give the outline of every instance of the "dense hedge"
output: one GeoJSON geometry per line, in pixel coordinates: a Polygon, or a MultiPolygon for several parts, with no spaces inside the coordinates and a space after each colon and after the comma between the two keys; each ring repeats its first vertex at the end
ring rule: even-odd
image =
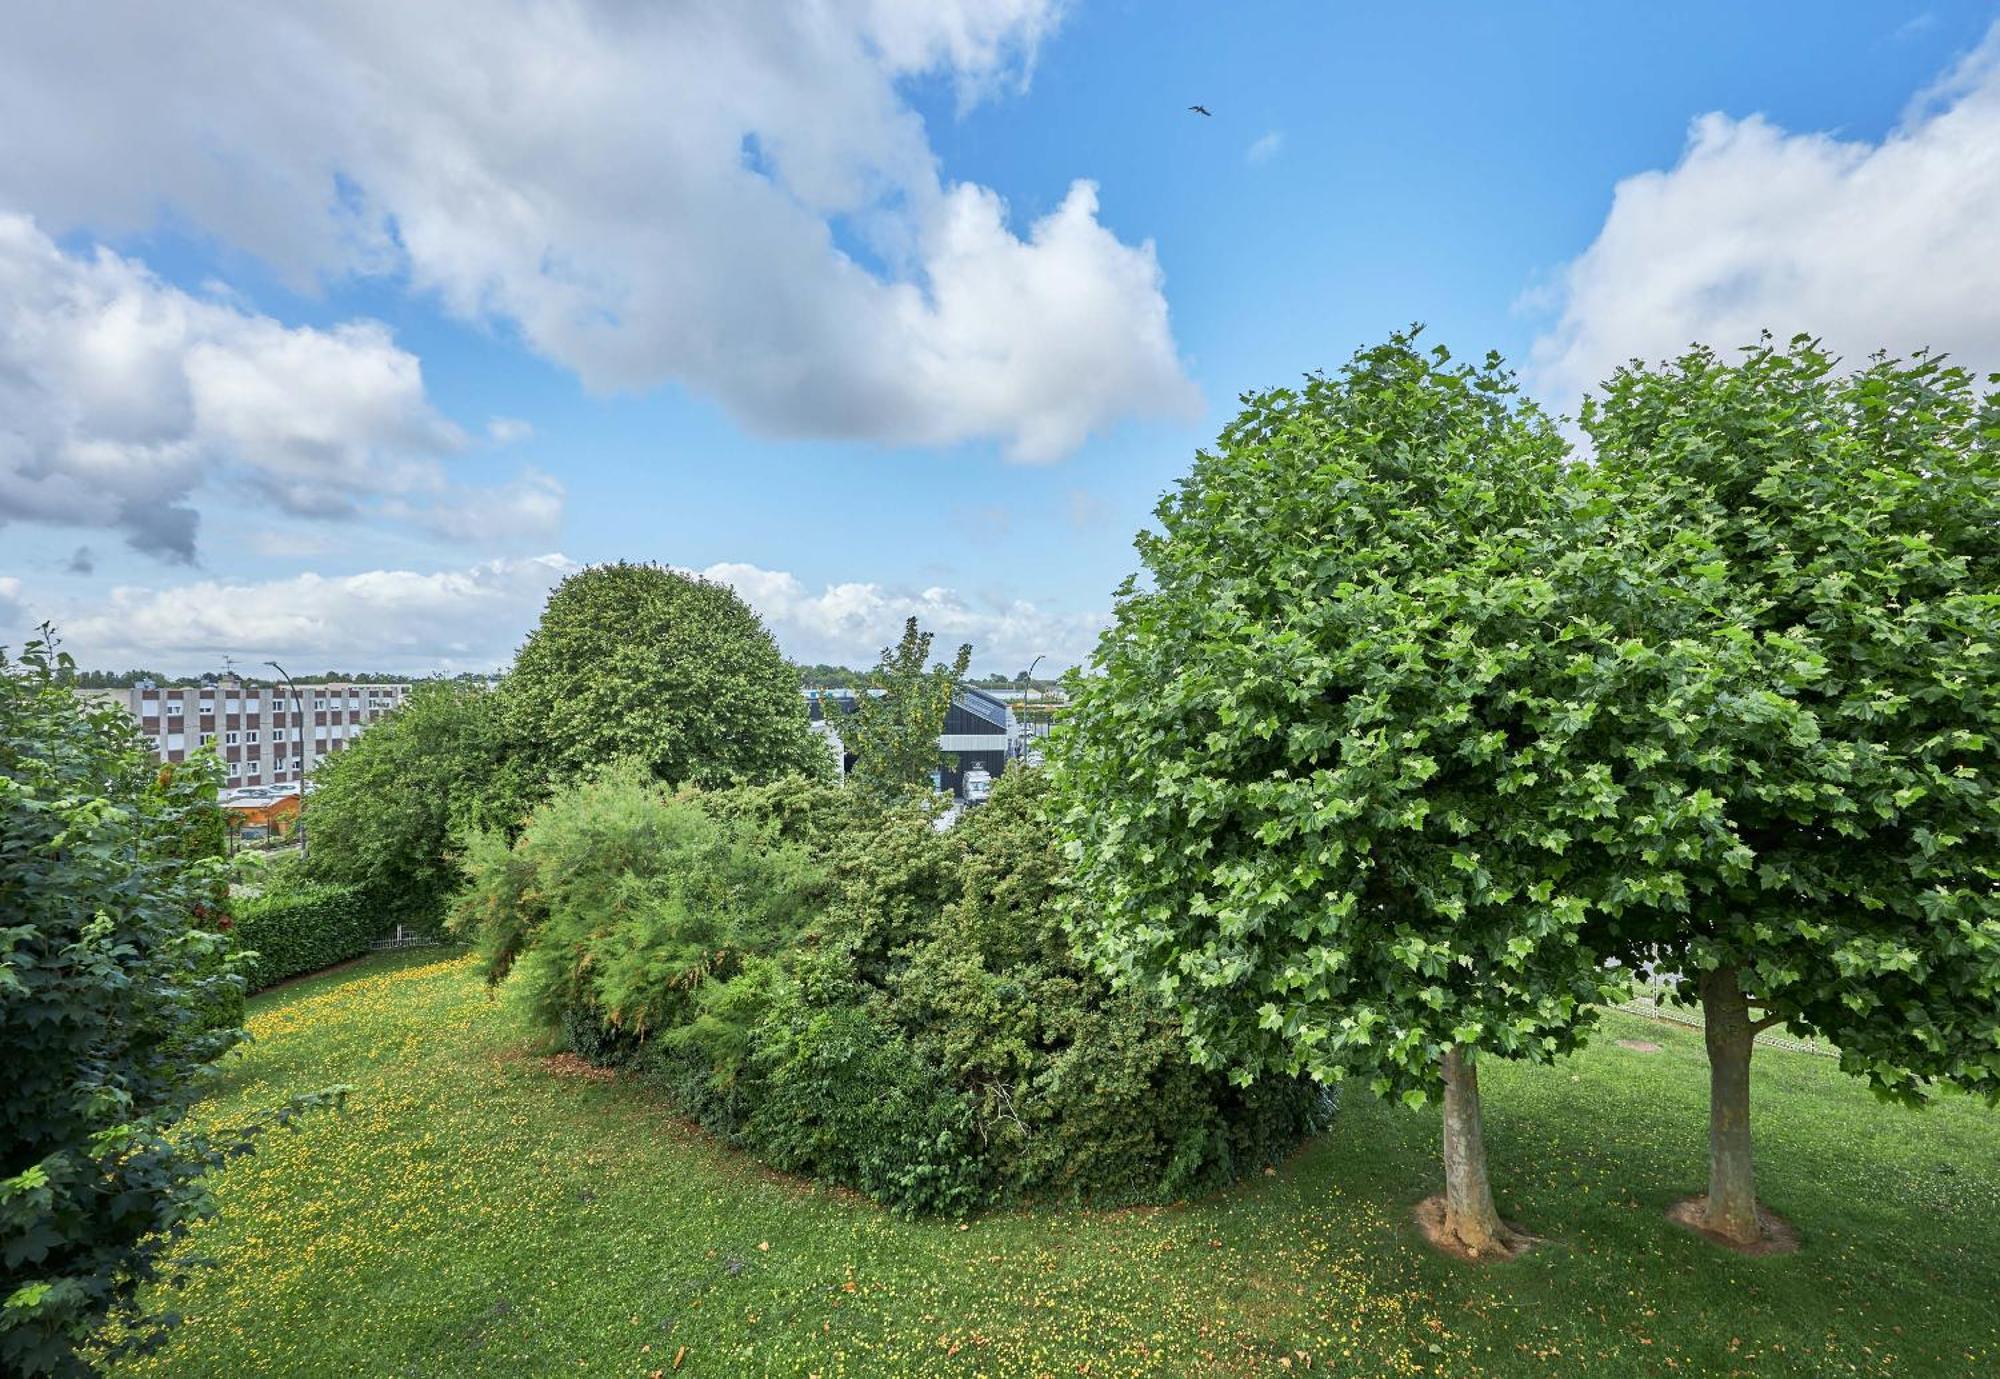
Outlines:
{"type": "Polygon", "coordinates": [[[496,980],[512,971],[542,1022],[593,1062],[628,1065],[665,1086],[689,1115],[780,1167],[851,1185],[901,1210],[954,1212],[1007,1200],[1165,1201],[1223,1182],[1270,1161],[1319,1124],[1329,1104],[1314,1085],[1280,1077],[1243,1089],[1192,1066],[1178,1029],[1086,968],[1070,950],[1054,900],[1063,879],[1033,774],[1007,776],[984,808],[944,834],[917,808],[876,809],[837,789],[803,783],[675,795],[629,771],[559,795],[534,815],[512,848],[496,836],[474,841],[454,926],[480,938],[496,980]]]}
{"type": "Polygon", "coordinates": [[[234,931],[239,951],[257,955],[242,966],[250,991],[261,990],[293,976],[317,970],[362,955],[386,927],[378,908],[356,887],[316,882],[289,882],[261,895],[232,902],[234,931]]]}

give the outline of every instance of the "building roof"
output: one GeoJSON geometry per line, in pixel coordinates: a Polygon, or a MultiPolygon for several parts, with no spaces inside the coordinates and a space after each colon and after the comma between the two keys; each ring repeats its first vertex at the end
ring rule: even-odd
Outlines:
{"type": "Polygon", "coordinates": [[[224,808],[246,810],[259,810],[296,796],[299,790],[297,783],[237,787],[224,790],[219,794],[219,802],[224,808]]]}
{"type": "MultiPolygon", "coordinates": [[[[1004,730],[1010,719],[1009,705],[988,691],[962,682],[953,690],[952,707],[1004,730]]],[[[833,688],[808,688],[801,691],[808,703],[810,721],[817,723],[823,718],[823,701],[827,699],[838,700],[844,712],[850,712],[859,691],[846,687],[833,688]]],[[[877,697],[885,692],[879,689],[869,689],[868,693],[877,697]]]]}

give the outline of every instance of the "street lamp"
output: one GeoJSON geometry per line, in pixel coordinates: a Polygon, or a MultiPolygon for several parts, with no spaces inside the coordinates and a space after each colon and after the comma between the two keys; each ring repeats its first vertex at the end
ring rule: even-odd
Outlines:
{"type": "MultiPolygon", "coordinates": [[[[1027,685],[1024,693],[1023,708],[1027,706],[1027,696],[1035,696],[1034,672],[1041,659],[1045,659],[1045,653],[1037,655],[1031,662],[1026,673],[1027,685]]],[[[1022,748],[1022,756],[1025,763],[1028,749],[1028,739],[1034,735],[1034,721],[1024,713],[1024,726],[1022,748]]]]}
{"type": "Polygon", "coordinates": [[[297,749],[294,754],[295,776],[298,789],[299,807],[296,826],[302,860],[307,854],[307,838],[303,815],[305,806],[305,722],[302,700],[295,683],[286,671],[273,659],[264,663],[275,669],[291,689],[296,723],[295,728],[297,749]]]}

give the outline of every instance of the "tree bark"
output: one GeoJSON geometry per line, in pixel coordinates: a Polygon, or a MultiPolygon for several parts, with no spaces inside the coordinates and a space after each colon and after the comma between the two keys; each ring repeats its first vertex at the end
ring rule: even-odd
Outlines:
{"type": "Polygon", "coordinates": [[[1444,1230],[1474,1256],[1506,1252],[1513,1238],[1499,1218],[1492,1196],[1483,1137],[1482,1114],[1476,1066],[1461,1047],[1451,1046],[1443,1055],[1444,1102],[1443,1111],[1443,1147],[1446,1182],[1444,1230]]]}
{"type": "Polygon", "coordinates": [[[1737,969],[1723,968],[1702,975],[1701,989],[1711,1086],[1709,1187],[1701,1221],[1704,1228],[1739,1244],[1752,1244],[1762,1236],[1756,1203],[1749,1111],[1749,1075],[1755,1032],[1737,969]]]}

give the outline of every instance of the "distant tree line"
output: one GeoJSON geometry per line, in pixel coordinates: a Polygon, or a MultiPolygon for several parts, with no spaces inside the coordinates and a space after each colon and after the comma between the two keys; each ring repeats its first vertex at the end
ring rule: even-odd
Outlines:
{"type": "MultiPolygon", "coordinates": [[[[875,671],[821,663],[795,663],[801,686],[805,688],[853,689],[868,683],[875,671]]],[[[1025,670],[1010,675],[996,673],[965,677],[963,683],[986,689],[1052,689],[1060,686],[1061,679],[1044,675],[1030,679],[1025,670]]]]}

